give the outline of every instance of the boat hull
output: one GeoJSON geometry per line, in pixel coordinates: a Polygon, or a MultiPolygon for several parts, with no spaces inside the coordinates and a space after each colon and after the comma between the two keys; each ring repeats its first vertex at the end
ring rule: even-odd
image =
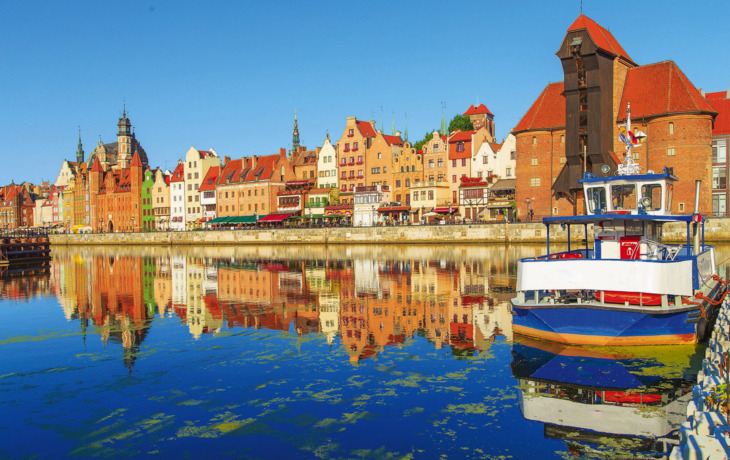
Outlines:
{"type": "Polygon", "coordinates": [[[655,312],[645,309],[616,308],[603,306],[559,305],[552,306],[532,305],[521,305],[513,303],[513,330],[515,334],[566,344],[608,346],[684,344],[697,342],[698,309],[684,308],[673,311],[655,312]]]}

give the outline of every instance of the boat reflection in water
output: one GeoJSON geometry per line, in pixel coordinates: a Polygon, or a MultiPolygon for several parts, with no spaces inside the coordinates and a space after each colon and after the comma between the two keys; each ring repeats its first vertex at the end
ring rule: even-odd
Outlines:
{"type": "Polygon", "coordinates": [[[701,361],[700,347],[693,345],[645,347],[591,348],[566,346],[518,337],[513,345],[512,373],[519,381],[519,396],[520,408],[525,419],[544,423],[544,433],[546,437],[565,440],[569,453],[594,458],[652,458],[668,454],[677,440],[677,430],[686,417],[685,412],[701,361]]]}

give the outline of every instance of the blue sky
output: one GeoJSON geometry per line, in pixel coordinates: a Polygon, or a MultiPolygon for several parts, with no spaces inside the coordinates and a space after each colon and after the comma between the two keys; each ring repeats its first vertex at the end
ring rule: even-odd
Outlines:
{"type": "MultiPolygon", "coordinates": [[[[55,180],[63,159],[74,159],[80,126],[82,143],[88,156],[100,138],[105,142],[116,142],[117,123],[124,101],[131,121],[152,165],[171,169],[191,145],[236,158],[277,153],[280,147],[290,148],[295,108],[298,113],[301,143],[311,149],[322,144],[326,134],[339,139],[348,116],[375,120],[389,135],[394,117],[396,129],[404,131],[406,117],[410,142],[421,139],[426,131],[440,127],[442,100],[447,120],[480,101],[494,113],[498,138],[506,137],[548,82],[562,80],[561,64],[555,54],[567,29],[580,13],[580,0],[565,1],[347,2],[221,1],[22,1],[0,0],[0,186],[10,182],[55,180]]],[[[697,87],[713,92],[730,88],[729,29],[726,21],[730,7],[728,1],[685,3],[680,1],[613,3],[584,0],[583,12],[610,31],[639,65],[673,59],[697,87]]]]}

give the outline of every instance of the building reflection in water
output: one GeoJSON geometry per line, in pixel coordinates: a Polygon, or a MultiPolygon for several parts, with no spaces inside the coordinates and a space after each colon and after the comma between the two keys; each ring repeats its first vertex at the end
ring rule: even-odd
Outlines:
{"type": "Polygon", "coordinates": [[[686,419],[685,410],[689,401],[702,354],[695,345],[649,347],[589,348],[562,346],[518,337],[513,344],[512,374],[519,380],[519,399],[521,412],[526,419],[543,423],[545,437],[564,440],[570,453],[583,458],[654,458],[658,455],[668,455],[677,440],[677,430],[686,419]]]}
{"type": "Polygon", "coordinates": [[[212,248],[55,248],[48,290],[57,296],[68,319],[78,320],[83,332],[98,335],[104,343],[121,344],[124,350],[124,362],[131,368],[136,354],[155,318],[177,317],[194,338],[232,328],[261,328],[294,332],[300,335],[322,334],[331,346],[343,347],[353,364],[377,355],[384,347],[395,346],[421,334],[438,349],[449,347],[454,356],[468,356],[488,348],[498,335],[511,340],[511,319],[508,303],[514,292],[516,259],[536,255],[531,247],[449,247],[435,248],[422,246],[386,247],[357,246],[349,247],[282,247],[212,248]]]}

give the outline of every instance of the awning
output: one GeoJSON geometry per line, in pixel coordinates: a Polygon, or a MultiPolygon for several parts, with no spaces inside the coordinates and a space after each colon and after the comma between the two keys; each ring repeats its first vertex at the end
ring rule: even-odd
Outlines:
{"type": "Polygon", "coordinates": [[[237,216],[232,218],[228,222],[228,223],[235,224],[255,224],[257,221],[257,216],[255,215],[249,215],[245,216],[237,216]]]}
{"type": "Polygon", "coordinates": [[[408,206],[392,206],[388,207],[382,207],[377,210],[379,212],[399,212],[410,211],[410,207],[408,206]]]}
{"type": "Polygon", "coordinates": [[[207,222],[210,224],[217,224],[227,222],[232,218],[230,217],[217,217],[207,222]]]}
{"type": "Polygon", "coordinates": [[[264,217],[259,220],[260,223],[276,223],[281,222],[287,218],[293,215],[293,213],[284,213],[280,214],[270,214],[264,217]]]}
{"type": "Polygon", "coordinates": [[[444,214],[449,214],[447,213],[453,214],[457,212],[458,212],[458,206],[455,205],[451,207],[437,207],[432,210],[432,212],[444,214]]]}

